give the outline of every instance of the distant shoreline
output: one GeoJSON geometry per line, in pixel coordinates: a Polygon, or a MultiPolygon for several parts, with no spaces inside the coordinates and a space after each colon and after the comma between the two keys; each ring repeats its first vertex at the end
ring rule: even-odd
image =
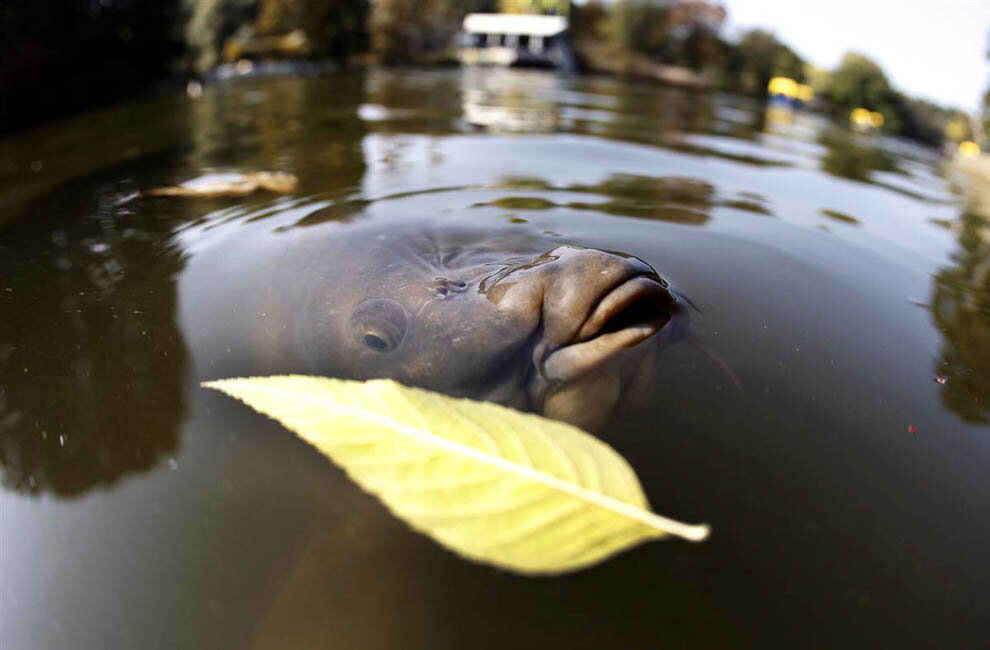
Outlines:
{"type": "Polygon", "coordinates": [[[955,170],[963,177],[965,185],[964,191],[971,203],[970,207],[983,217],[990,219],[990,154],[982,154],[974,157],[968,157],[957,155],[952,164],[955,170]]]}

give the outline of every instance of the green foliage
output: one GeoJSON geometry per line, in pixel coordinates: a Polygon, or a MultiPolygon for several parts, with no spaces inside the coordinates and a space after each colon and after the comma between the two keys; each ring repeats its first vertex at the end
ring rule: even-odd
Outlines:
{"type": "Polygon", "coordinates": [[[769,80],[777,76],[789,77],[799,82],[805,82],[805,63],[796,53],[776,38],[774,34],[763,30],[755,29],[746,33],[739,42],[727,52],[722,86],[730,90],[751,96],[766,97],[769,80]]]}
{"type": "MultiPolygon", "coordinates": [[[[990,148],[990,120],[990,80],[988,80],[987,86],[982,99],[982,108],[981,113],[982,127],[982,131],[985,149],[990,148]]],[[[986,54],[987,59],[990,60],[990,47],[989,45],[986,54]]]]}
{"type": "Polygon", "coordinates": [[[303,56],[316,59],[341,58],[366,48],[365,25],[368,9],[368,0],[194,0],[190,19],[186,27],[186,38],[191,55],[192,68],[198,72],[203,72],[220,63],[224,45],[232,36],[247,40],[255,36],[280,36],[302,29],[308,45],[303,56]]]}
{"type": "Polygon", "coordinates": [[[339,58],[366,48],[364,29],[370,0],[261,0],[256,25],[256,33],[260,36],[285,34],[302,28],[310,45],[307,51],[308,56],[318,59],[339,58]]]}
{"type": "Polygon", "coordinates": [[[498,11],[504,13],[531,14],[554,14],[566,16],[569,13],[570,0],[499,0],[498,5],[498,11]]]}
{"type": "Polygon", "coordinates": [[[879,148],[861,140],[844,128],[830,128],[821,135],[820,142],[827,147],[827,153],[822,159],[822,168],[831,175],[869,183],[871,171],[898,171],[894,159],[888,154],[879,148]]]}
{"type": "MultiPolygon", "coordinates": [[[[819,98],[823,99],[835,118],[846,121],[852,109],[862,107],[884,115],[884,130],[932,145],[941,143],[946,125],[955,119],[953,112],[924,101],[909,98],[893,88],[880,66],[861,54],[849,53],[832,73],[813,68],[771,32],[759,29],[749,31],[735,44],[720,40],[718,31],[725,16],[722,7],[704,2],[649,0],[616,0],[610,3],[592,1],[575,9],[572,23],[575,39],[592,39],[612,45],[616,56],[629,52],[647,55],[660,62],[703,70],[715,87],[765,99],[770,78],[781,76],[812,85],[819,98]]],[[[990,126],[990,94],[988,90],[986,120],[990,126]]]]}
{"type": "Polygon", "coordinates": [[[982,109],[982,127],[985,144],[990,138],[990,84],[983,96],[982,109]]]}
{"type": "Polygon", "coordinates": [[[465,15],[472,12],[495,10],[495,0],[376,0],[372,5],[367,24],[372,50],[383,63],[390,64],[442,60],[454,41],[465,15]]]}
{"type": "Polygon", "coordinates": [[[253,23],[257,10],[257,0],[191,0],[191,14],[185,28],[185,37],[190,58],[190,67],[195,71],[201,73],[221,63],[221,51],[226,40],[253,23]]]}
{"type": "Polygon", "coordinates": [[[959,250],[953,255],[953,263],[939,271],[935,278],[933,293],[930,301],[934,322],[942,336],[943,343],[935,369],[936,374],[944,378],[941,388],[942,402],[966,421],[974,423],[990,423],[990,320],[990,267],[986,264],[990,256],[990,222],[987,217],[973,212],[967,212],[960,217],[959,250]]]}
{"type": "Polygon", "coordinates": [[[652,514],[633,469],[610,446],[572,426],[490,403],[453,398],[383,380],[364,382],[298,376],[222,380],[203,384],[227,393],[281,422],[342,467],[355,482],[380,498],[393,513],[419,531],[469,559],[528,574],[562,573],[591,565],[633,545],[672,534],[699,542],[708,536],[707,526],[689,526],[652,514]]]}
{"type": "Polygon", "coordinates": [[[597,29],[600,35],[630,51],[649,55],[664,63],[681,65],[698,69],[717,60],[722,52],[722,44],[718,36],[718,30],[725,16],[724,10],[719,6],[703,2],[668,2],[660,0],[617,0],[605,11],[597,29]]]}
{"type": "Polygon", "coordinates": [[[881,113],[885,119],[883,130],[932,145],[937,145],[942,142],[946,125],[959,116],[959,112],[944,108],[923,100],[910,98],[893,88],[880,66],[865,56],[851,52],[845,56],[837,69],[830,74],[818,92],[828,102],[834,117],[845,120],[853,109],[860,107],[881,113]]]}
{"type": "Polygon", "coordinates": [[[821,91],[822,97],[829,101],[837,117],[847,117],[852,109],[860,107],[881,113],[884,118],[884,130],[896,133],[900,132],[904,124],[904,100],[893,88],[880,66],[865,56],[857,53],[848,53],[843,58],[838,68],[831,74],[828,85],[821,91]]]}
{"type": "Polygon", "coordinates": [[[898,92],[896,107],[900,124],[899,135],[934,146],[939,144],[946,138],[950,140],[971,139],[972,135],[969,116],[961,111],[946,108],[927,101],[908,97],[898,92]]]}

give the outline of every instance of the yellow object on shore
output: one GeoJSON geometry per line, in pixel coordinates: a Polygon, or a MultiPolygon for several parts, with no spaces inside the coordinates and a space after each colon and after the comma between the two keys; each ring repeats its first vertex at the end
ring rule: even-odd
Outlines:
{"type": "Polygon", "coordinates": [[[799,83],[791,78],[778,76],[771,79],[768,85],[768,93],[772,95],[782,95],[789,98],[794,98],[804,102],[808,102],[812,100],[814,96],[814,92],[811,86],[799,83]]]}
{"type": "Polygon", "coordinates": [[[968,157],[977,157],[981,152],[980,146],[976,143],[972,141],[964,141],[958,144],[958,153],[963,156],[968,157]]]}
{"type": "Polygon", "coordinates": [[[768,84],[768,92],[771,94],[783,95],[789,97],[796,95],[797,82],[792,79],[785,77],[773,77],[768,84]]]}
{"type": "Polygon", "coordinates": [[[865,108],[860,107],[852,110],[850,114],[850,120],[853,125],[860,128],[879,128],[883,126],[884,122],[884,117],[881,113],[869,110],[865,108]]]}

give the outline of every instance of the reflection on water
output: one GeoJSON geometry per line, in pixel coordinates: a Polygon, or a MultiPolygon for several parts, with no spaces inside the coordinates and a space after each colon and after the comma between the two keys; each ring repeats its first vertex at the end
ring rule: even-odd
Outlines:
{"type": "Polygon", "coordinates": [[[708,221],[708,209],[719,206],[765,215],[772,214],[759,195],[742,196],[735,199],[725,199],[717,197],[714,186],[701,180],[679,177],[654,177],[631,174],[614,174],[594,185],[576,184],[563,187],[554,187],[547,182],[539,179],[508,178],[492,187],[499,189],[544,190],[547,197],[531,196],[505,196],[475,205],[496,207],[511,210],[543,210],[561,207],[576,210],[585,210],[612,215],[656,220],[682,224],[701,225],[708,221]],[[552,198],[554,192],[578,194],[583,193],[598,195],[608,200],[591,202],[585,201],[555,202],[552,198]]]}
{"type": "Polygon", "coordinates": [[[175,278],[182,268],[181,254],[168,240],[169,222],[157,219],[135,220],[129,210],[104,196],[97,206],[83,207],[84,212],[50,230],[48,216],[61,210],[65,200],[84,206],[92,200],[83,182],[60,193],[60,201],[38,200],[22,212],[23,223],[9,229],[1,248],[3,317],[0,321],[0,460],[4,485],[22,492],[75,496],[95,486],[108,484],[127,474],[144,471],[177,451],[179,427],[185,414],[183,400],[187,370],[186,348],[177,328],[175,278]]]}
{"type": "MultiPolygon", "coordinates": [[[[447,187],[408,193],[397,193],[376,198],[377,202],[392,201],[423,194],[477,190],[540,192],[541,196],[512,194],[477,203],[474,207],[494,207],[512,211],[547,210],[561,208],[684,224],[700,225],[707,221],[709,208],[719,206],[768,216],[773,214],[762,196],[741,191],[738,198],[724,198],[717,196],[713,185],[696,179],[683,177],[654,177],[631,174],[613,174],[597,184],[576,184],[557,187],[543,179],[526,177],[506,177],[490,185],[447,187]],[[561,201],[560,196],[591,194],[606,199],[594,201],[581,200],[561,201]]],[[[294,224],[300,226],[332,222],[348,221],[362,214],[373,202],[366,199],[345,199],[313,211],[294,224]]]]}
{"type": "MultiPolygon", "coordinates": [[[[188,363],[184,341],[177,327],[175,278],[182,271],[182,250],[171,238],[172,231],[202,222],[201,215],[229,206],[231,201],[213,198],[184,201],[133,198],[133,190],[181,182],[206,170],[241,172],[267,168],[290,169],[318,164],[329,175],[318,179],[308,176],[309,188],[350,187],[362,172],[361,151],[354,145],[364,128],[350,109],[332,109],[332,89],[291,79],[276,89],[260,88],[231,93],[207,93],[169,114],[169,120],[187,123],[188,129],[162,152],[133,160],[124,172],[116,166],[98,175],[83,175],[51,193],[7,211],[21,222],[6,229],[0,248],[1,299],[6,303],[0,323],[0,457],[5,485],[24,492],[74,496],[128,474],[147,470],[177,454],[188,379],[188,363]],[[333,144],[313,143],[306,130],[329,119],[340,136],[333,144]]],[[[99,166],[115,152],[120,158],[133,156],[131,140],[123,140],[124,150],[99,151],[92,164],[99,166]]],[[[84,174],[86,168],[77,161],[62,174],[84,174]]],[[[346,78],[347,83],[360,90],[360,79],[346,78]]],[[[136,113],[125,120],[139,122],[143,117],[136,113]]],[[[251,197],[248,202],[262,203],[266,197],[251,197]]],[[[158,142],[153,132],[144,145],[158,142]]]]}
{"type": "Polygon", "coordinates": [[[935,323],[944,337],[939,357],[935,364],[935,372],[941,384],[941,393],[944,404],[969,422],[990,423],[990,222],[986,217],[967,211],[961,218],[962,227],[958,235],[959,250],[953,257],[953,264],[942,269],[935,277],[931,305],[935,323]]]}
{"type": "Polygon", "coordinates": [[[819,213],[829,218],[847,224],[855,225],[860,223],[858,219],[854,217],[836,210],[826,209],[821,209],[819,213]]]}
{"type": "Polygon", "coordinates": [[[864,144],[857,135],[843,129],[835,127],[826,130],[821,136],[820,141],[827,149],[827,153],[822,160],[822,168],[828,173],[844,178],[865,182],[871,179],[870,172],[874,170],[898,171],[893,158],[874,144],[864,144]]]}

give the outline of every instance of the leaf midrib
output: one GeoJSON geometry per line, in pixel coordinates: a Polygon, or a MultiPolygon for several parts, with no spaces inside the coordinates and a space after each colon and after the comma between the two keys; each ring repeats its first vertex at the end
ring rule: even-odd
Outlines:
{"type": "MultiPolygon", "coordinates": [[[[509,474],[538,483],[544,486],[639,523],[654,530],[675,535],[690,541],[703,541],[710,531],[707,525],[690,525],[667,518],[528,466],[522,465],[498,456],[492,455],[470,446],[437,435],[428,430],[422,430],[395,419],[361,409],[337,404],[328,404],[325,400],[269,387],[259,388],[242,383],[239,390],[273,395],[288,401],[303,402],[324,409],[330,413],[362,419],[410,437],[422,442],[494,467],[509,474]]],[[[308,435],[300,433],[304,438],[309,439],[308,435]]]]}

